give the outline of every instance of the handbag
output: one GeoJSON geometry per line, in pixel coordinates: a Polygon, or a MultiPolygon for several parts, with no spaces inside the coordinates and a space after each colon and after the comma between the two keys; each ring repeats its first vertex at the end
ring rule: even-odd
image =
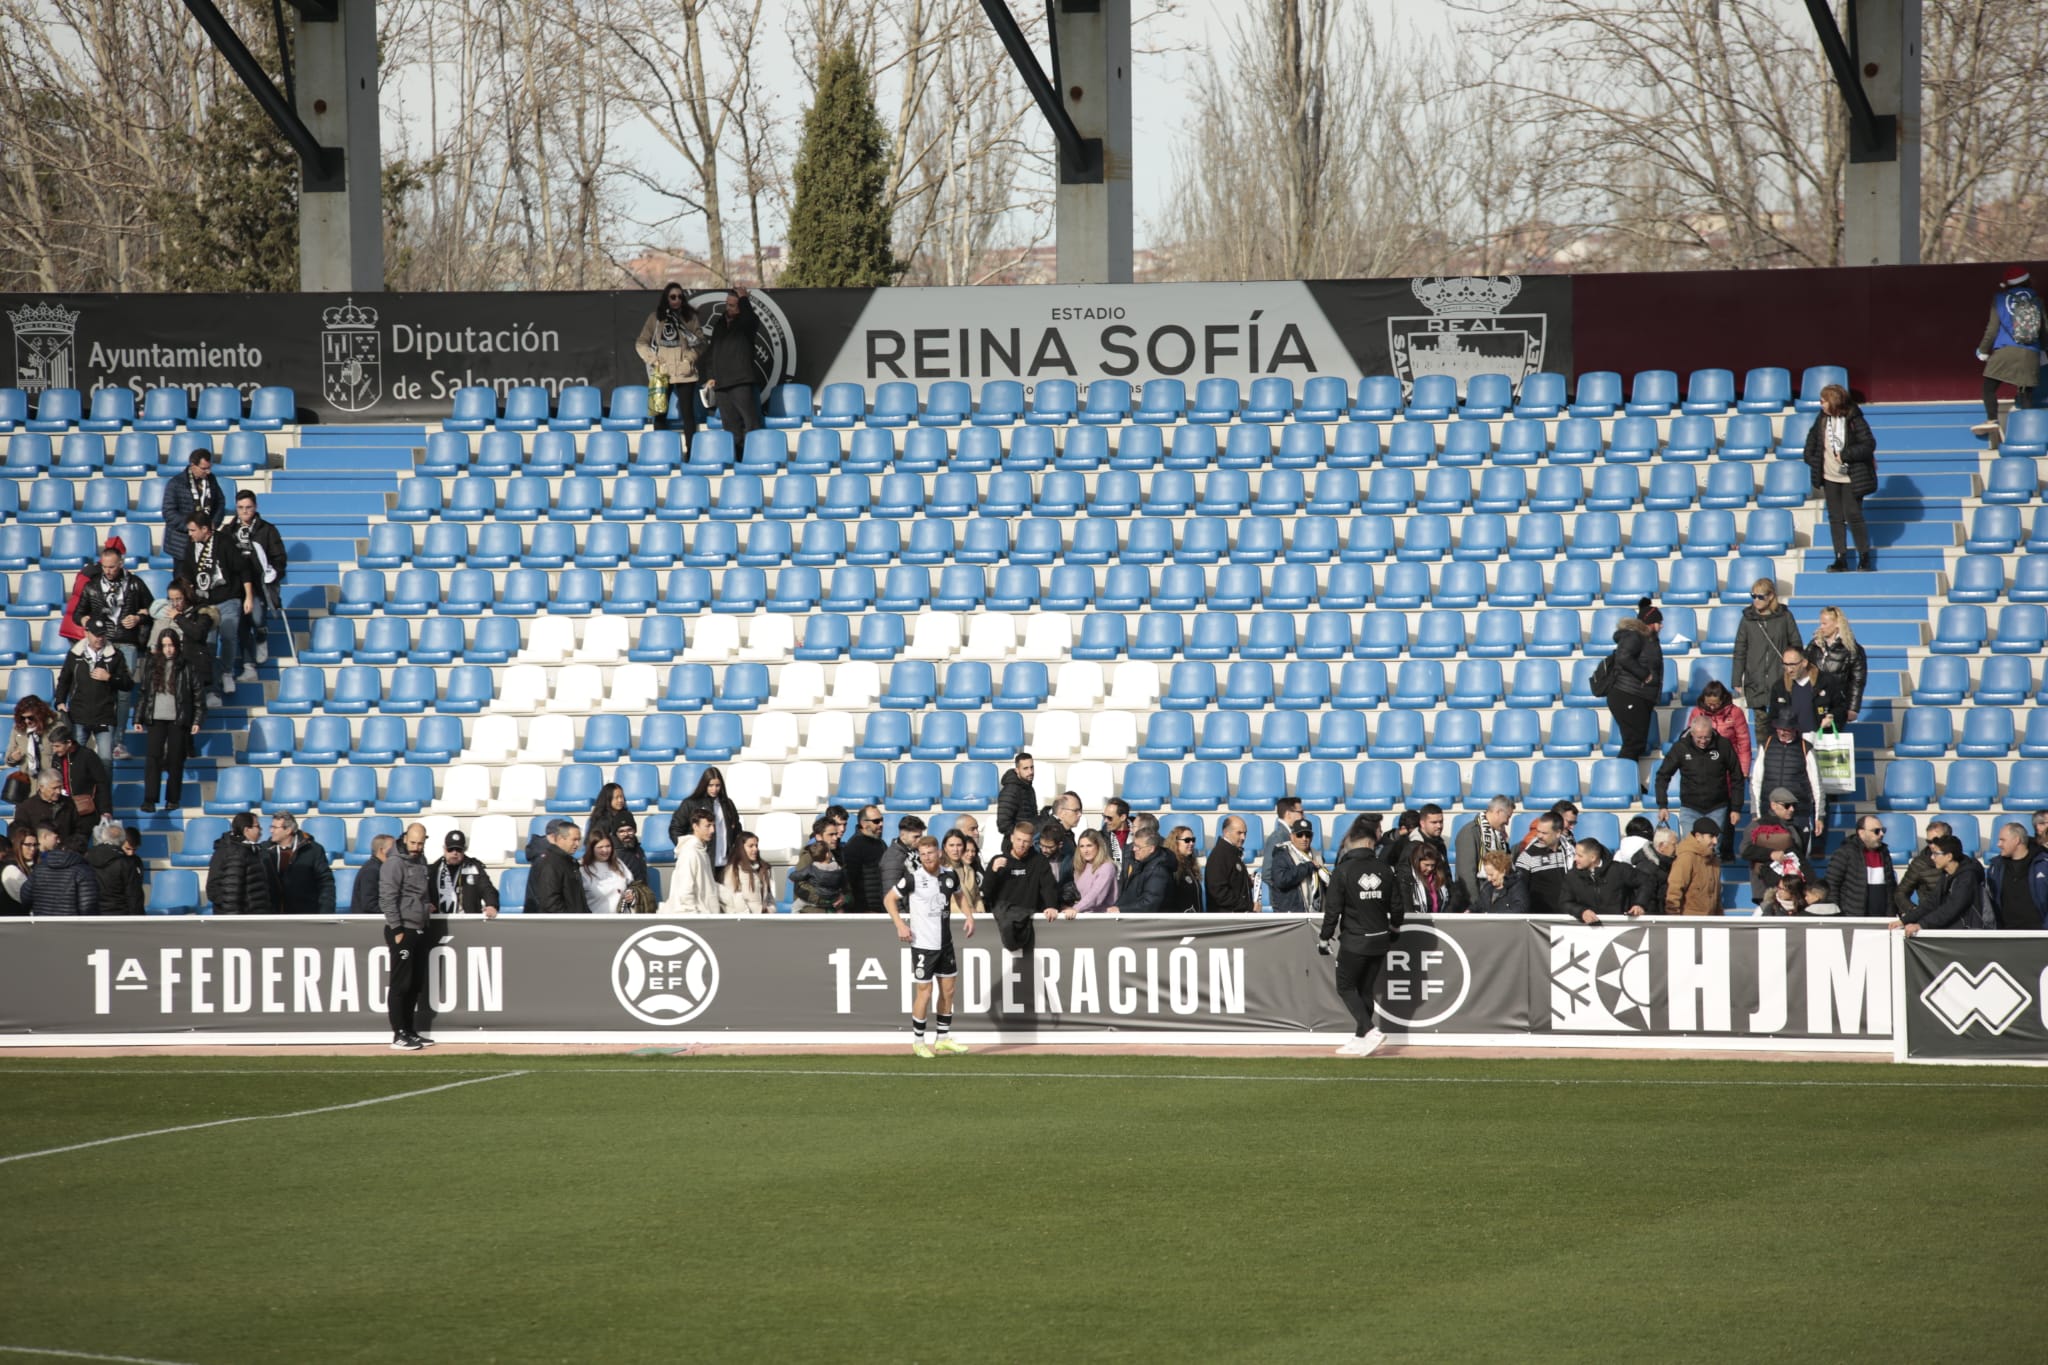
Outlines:
{"type": "Polygon", "coordinates": [[[656,897],[650,885],[642,880],[632,880],[626,887],[622,897],[622,906],[628,913],[643,914],[655,914],[658,908],[656,897]]]}
{"type": "Polygon", "coordinates": [[[74,794],[71,798],[75,811],[80,815],[89,816],[97,813],[96,799],[91,792],[74,794]]]}
{"type": "Polygon", "coordinates": [[[1853,735],[1841,732],[1831,718],[1824,721],[1812,740],[1823,793],[1831,795],[1853,794],[1856,788],[1855,767],[1855,743],[1853,735]]]}
{"type": "Polygon", "coordinates": [[[1613,657],[1610,653],[1599,661],[1588,680],[1588,690],[1595,698],[1604,698],[1610,694],[1614,673],[1613,657]]]}
{"type": "Polygon", "coordinates": [[[16,771],[7,775],[4,784],[0,784],[0,799],[11,805],[18,805],[32,794],[33,786],[26,772],[16,771]]]}

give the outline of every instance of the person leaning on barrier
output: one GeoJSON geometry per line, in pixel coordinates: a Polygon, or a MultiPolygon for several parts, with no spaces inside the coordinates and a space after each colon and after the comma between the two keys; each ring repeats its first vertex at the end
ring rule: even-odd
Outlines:
{"type": "Polygon", "coordinates": [[[1513,856],[1506,850],[1488,849],[1478,855],[1479,878],[1476,893],[1470,897],[1470,908],[1477,913],[1525,915],[1531,913],[1528,875],[1516,868],[1513,856]]]}
{"type": "Polygon", "coordinates": [[[371,841],[369,859],[359,870],[352,888],[350,914],[381,914],[380,881],[383,864],[397,843],[395,837],[388,834],[377,834],[371,841]]]}
{"type": "Polygon", "coordinates": [[[1845,916],[1890,917],[1898,884],[1882,822],[1874,815],[1859,816],[1855,833],[1830,859],[1825,875],[1827,898],[1845,916]]]}
{"type": "Polygon", "coordinates": [[[433,1042],[417,1033],[416,1010],[427,983],[430,952],[439,935],[433,921],[432,871],[423,858],[427,835],[424,825],[416,822],[406,827],[398,848],[387,857],[380,871],[379,900],[385,924],[384,935],[390,956],[388,1018],[393,1033],[392,1050],[417,1051],[433,1042]]]}
{"type": "Polygon", "coordinates": [[[442,915],[463,914],[480,914],[487,918],[495,918],[500,910],[499,893],[484,865],[468,856],[467,836],[460,830],[450,830],[444,837],[443,857],[434,864],[434,889],[437,908],[442,915]]]}
{"type": "Polygon", "coordinates": [[[1286,831],[1288,842],[1274,851],[1270,861],[1268,883],[1272,913],[1314,914],[1322,910],[1330,875],[1314,845],[1315,826],[1304,818],[1297,818],[1286,831]]]}
{"type": "Polygon", "coordinates": [[[1924,929],[1969,929],[1984,911],[1981,905],[1984,882],[1984,869],[1963,850],[1960,839],[1951,834],[1931,839],[1929,845],[1932,865],[1940,875],[1939,887],[1931,900],[1902,913],[1891,921],[1890,927],[1901,930],[1910,936],[1924,929]]]}
{"type": "Polygon", "coordinates": [[[581,833],[572,821],[558,818],[547,823],[543,837],[529,845],[528,856],[531,865],[523,911],[532,914],[588,913],[581,874],[574,857],[581,842],[581,833]]]}
{"type": "Polygon", "coordinates": [[[1036,829],[1029,819],[1020,819],[1010,828],[1005,849],[989,861],[983,895],[991,916],[995,919],[1004,948],[1028,953],[1035,945],[1035,917],[1041,913],[1059,909],[1059,892],[1050,865],[1036,847],[1036,829]]]}
{"type": "Polygon", "coordinates": [[[1579,841],[1574,848],[1574,867],[1563,875],[1560,896],[1561,912],[1588,925],[1601,923],[1605,916],[1639,917],[1645,912],[1637,876],[1629,866],[1613,861],[1608,850],[1599,841],[1588,838],[1579,841]]]}
{"type": "Polygon", "coordinates": [[[1528,839],[1515,858],[1514,868],[1528,878],[1528,899],[1531,914],[1561,914],[1563,877],[1573,864],[1573,855],[1563,831],[1563,822],[1557,815],[1547,812],[1532,821],[1528,839]]]}
{"type": "Polygon", "coordinates": [[[1497,795],[1490,799],[1487,806],[1478,818],[1469,821],[1457,833],[1453,841],[1455,874],[1468,900],[1476,909],[1479,899],[1479,884],[1482,878],[1481,857],[1488,851],[1510,852],[1509,831],[1516,805],[1512,797],[1497,795]]]}
{"type": "Polygon", "coordinates": [[[1933,845],[1938,838],[1954,833],[1948,822],[1937,820],[1927,824],[1925,844],[1910,857],[1903,873],[1899,874],[1891,895],[1893,918],[1905,917],[1916,908],[1929,908],[1938,894],[1940,874],[1932,862],[1933,845]]]}

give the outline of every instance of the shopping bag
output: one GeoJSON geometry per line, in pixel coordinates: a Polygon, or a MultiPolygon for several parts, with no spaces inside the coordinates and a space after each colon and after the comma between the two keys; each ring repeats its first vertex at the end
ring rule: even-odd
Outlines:
{"type": "Polygon", "coordinates": [[[1823,792],[1832,795],[1852,794],[1856,788],[1855,765],[1855,743],[1853,735],[1839,731],[1829,719],[1814,736],[1813,741],[1823,792]]]}

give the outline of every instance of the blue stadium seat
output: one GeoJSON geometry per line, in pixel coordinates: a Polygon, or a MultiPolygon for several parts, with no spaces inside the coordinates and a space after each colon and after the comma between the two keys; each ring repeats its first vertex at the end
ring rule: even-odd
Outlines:
{"type": "MultiPolygon", "coordinates": [[[[1209,378],[1199,382],[1194,400],[1187,413],[1188,421],[1212,424],[1230,423],[1237,417],[1240,404],[1240,393],[1237,380],[1228,378],[1209,378]]],[[[1287,386],[1283,415],[1264,417],[1267,422],[1284,420],[1284,414],[1293,411],[1291,381],[1282,380],[1287,386]]],[[[1150,392],[1148,383],[1147,398],[1149,407],[1150,392]]]]}
{"type": "Polygon", "coordinates": [[[1993,462],[1994,471],[2004,458],[2023,457],[2031,460],[2048,456],[2048,408],[2036,408],[2016,409],[2008,414],[1999,446],[2000,459],[1993,462]]]}
{"type": "MultiPolygon", "coordinates": [[[[1961,757],[2002,759],[2008,756],[2016,742],[2015,720],[2011,709],[2003,706],[1979,706],[1965,712],[1963,733],[1956,744],[1956,754],[1961,757]]],[[[1908,710],[1907,717],[1915,713],[1908,710]]]]}
{"type": "Polygon", "coordinates": [[[1270,663],[1258,660],[1244,660],[1230,663],[1219,704],[1226,710],[1250,711],[1267,709],[1273,702],[1273,675],[1270,663]]]}
{"type": "Polygon", "coordinates": [[[54,525],[71,520],[75,507],[75,496],[72,483],[62,479],[47,479],[31,484],[29,501],[16,516],[24,525],[54,525]]]}
{"type": "Polygon", "coordinates": [[[1694,471],[1682,465],[1660,464],[1652,468],[1648,488],[1643,497],[1643,506],[1648,510],[1682,511],[1691,509],[1697,495],[1697,483],[1694,471]]]}
{"type": "Polygon", "coordinates": [[[1049,379],[1034,384],[1031,396],[1031,407],[1025,418],[1028,425],[1056,426],[1064,425],[1074,420],[1077,408],[1077,390],[1074,381],[1066,379],[1049,379]]]}
{"type": "MultiPolygon", "coordinates": [[[[1585,497],[1584,477],[1577,468],[1548,466],[1538,472],[1535,488],[1527,500],[1530,511],[1537,513],[1559,513],[1576,511],[1585,497]]],[[[1616,474],[1632,478],[1631,470],[1616,470],[1616,474]]]]}
{"type": "Polygon", "coordinates": [[[1735,401],[1735,380],[1732,372],[1724,369],[1702,369],[1693,371],[1688,377],[1682,412],[1712,417],[1726,413],[1735,401]]]}
{"type": "Polygon", "coordinates": [[[1952,713],[1943,707],[1915,706],[1906,709],[1901,716],[1902,723],[1899,737],[1893,747],[1894,758],[1944,758],[1954,740],[1952,713]]]}
{"type": "Polygon", "coordinates": [[[1355,760],[1365,751],[1367,744],[1367,729],[1364,716],[1356,710],[1340,709],[1326,712],[1317,726],[1315,741],[1309,750],[1313,759],[1355,760]]]}
{"type": "Polygon", "coordinates": [[[1195,758],[1203,760],[1242,760],[1251,746],[1250,720],[1245,713],[1238,711],[1218,711],[1209,713],[1203,718],[1200,735],[1194,750],[1195,758]]]}
{"type": "Polygon", "coordinates": [[[1349,407],[1348,415],[1353,422],[1374,422],[1390,420],[1400,415],[1405,404],[1401,381],[1393,375],[1362,376],[1357,386],[1355,399],[1349,407]]]}
{"type": "Polygon", "coordinates": [[[1424,719],[1419,712],[1412,710],[1394,710],[1378,718],[1367,752],[1373,759],[1390,760],[1409,760],[1419,755],[1426,744],[1424,719]]]}
{"type": "Polygon", "coordinates": [[[917,421],[920,426],[936,428],[956,427],[966,422],[973,407],[973,398],[970,386],[963,381],[942,381],[932,385],[926,396],[925,410],[917,415],[917,421]]]}
{"type": "Polygon", "coordinates": [[[1426,422],[1404,423],[1391,427],[1381,463],[1392,468],[1414,469],[1428,467],[1436,458],[1438,448],[1434,426],[1426,422]]]}
{"type": "Polygon", "coordinates": [[[879,713],[871,717],[863,745],[855,750],[855,757],[893,760],[901,757],[907,744],[910,757],[922,760],[957,760],[968,752],[968,722],[964,713],[953,711],[929,712],[920,719],[914,743],[911,738],[909,718],[901,713],[879,713]],[[884,730],[876,728],[883,715],[896,717],[900,724],[893,722],[884,730]]]}
{"type": "Polygon", "coordinates": [[[1675,373],[1667,370],[1649,370],[1636,373],[1631,384],[1629,401],[1625,410],[1629,416],[1661,417],[1669,414],[1678,402],[1678,381],[1675,373]]]}
{"type": "MultiPolygon", "coordinates": [[[[1143,424],[1164,425],[1179,422],[1186,412],[1186,389],[1183,381],[1173,378],[1155,378],[1145,382],[1141,391],[1137,408],[1131,415],[1133,421],[1143,424]]],[[[1233,402],[1232,413],[1236,410],[1233,402]]]]}
{"type": "Polygon", "coordinates": [[[24,424],[28,431],[50,434],[62,433],[78,425],[84,415],[81,393],[76,388],[64,387],[44,388],[36,397],[35,416],[24,424]]]}
{"type": "Polygon", "coordinates": [[[1809,366],[1803,371],[1799,395],[1794,406],[1802,413],[1815,413],[1819,411],[1821,389],[1830,384],[1848,387],[1849,380],[1846,368],[1829,365],[1809,366]]]}
{"type": "Polygon", "coordinates": [[[1334,444],[1328,457],[1329,467],[1343,469],[1363,469],[1371,467],[1379,460],[1381,447],[1377,427],[1364,423],[1348,423],[1337,428],[1334,444]]]}
{"type": "Polygon", "coordinates": [[[1620,550],[1621,533],[1620,522],[1615,513],[1607,511],[1587,511],[1579,515],[1574,527],[1571,541],[1566,550],[1567,557],[1574,559],[1605,560],[1613,558],[1620,550]]]}
{"type": "Polygon", "coordinates": [[[1658,560],[1668,558],[1676,553],[1679,539],[1679,528],[1675,513],[1668,511],[1645,511],[1634,517],[1624,555],[1631,559],[1658,560]]]}
{"type": "Polygon", "coordinates": [[[1126,380],[1105,378],[1093,381],[1088,385],[1085,406],[1079,414],[1079,419],[1083,424],[1106,425],[1119,425],[1129,417],[1131,404],[1131,384],[1126,380]]]}
{"type": "Polygon", "coordinates": [[[2012,601],[2048,602],[2048,557],[2031,552],[2014,563],[2012,581],[2007,593],[2012,601]]]}
{"type": "Polygon", "coordinates": [[[263,808],[265,796],[264,774],[255,768],[229,767],[218,773],[212,795],[202,803],[202,808],[207,815],[228,817],[263,808]]]}
{"type": "Polygon", "coordinates": [[[1305,494],[1301,472],[1292,470],[1271,470],[1261,476],[1251,507],[1253,514],[1264,516],[1289,516],[1301,509],[1305,494]]]}
{"type": "Polygon", "coordinates": [[[1607,466],[1595,471],[1592,486],[1585,499],[1585,507],[1588,511],[1607,512],[1620,512],[1632,510],[1641,494],[1640,476],[1631,468],[1607,466]]]}
{"type": "Polygon", "coordinates": [[[1627,810],[1637,808],[1641,803],[1637,761],[1603,757],[1593,763],[1584,805],[1591,810],[1627,810]]]}
{"type": "Polygon", "coordinates": [[[1468,659],[1458,664],[1449,696],[1450,704],[1455,707],[1486,709],[1500,705],[1505,691],[1501,666],[1496,659],[1468,659]]]}
{"type": "MultiPolygon", "coordinates": [[[[187,390],[181,387],[158,387],[149,389],[145,394],[140,414],[133,422],[134,429],[141,432],[160,433],[178,430],[186,423],[190,415],[190,402],[187,390]]],[[[8,429],[4,402],[0,400],[0,430],[8,429]]]]}
{"type": "Polygon", "coordinates": [[[1016,380],[989,380],[984,383],[971,419],[972,425],[982,427],[1006,427],[1016,424],[1022,416],[1024,408],[1023,386],[1016,380]]]}
{"type": "Polygon", "coordinates": [[[1453,376],[1438,374],[1426,374],[1415,377],[1408,401],[1404,409],[1404,416],[1411,421],[1435,422],[1447,418],[1456,410],[1458,404],[1457,381],[1453,376]]]}
{"type": "Polygon", "coordinates": [[[1490,421],[1502,418],[1514,401],[1513,384],[1507,375],[1496,373],[1483,373],[1471,376],[1467,382],[1467,391],[1458,415],[1464,418],[1490,421]]]}
{"type": "Polygon", "coordinates": [[[1345,381],[1335,376],[1319,375],[1311,377],[1304,382],[1301,399],[1295,413],[1295,421],[1302,423],[1335,423],[1346,416],[1350,401],[1345,381]]]}
{"type": "Polygon", "coordinates": [[[649,420],[647,387],[643,385],[621,385],[613,388],[610,395],[607,412],[600,425],[605,431],[640,432],[649,420]]]}
{"type": "Polygon", "coordinates": [[[1778,366],[1750,369],[1745,375],[1741,399],[1737,406],[1738,414],[1774,414],[1783,410],[1791,401],[1790,372],[1778,366]]]}
{"type": "Polygon", "coordinates": [[[444,430],[450,432],[477,432],[487,430],[496,422],[498,408],[496,390],[486,386],[465,386],[457,389],[452,400],[450,413],[443,423],[444,430]]]}
{"type": "Polygon", "coordinates": [[[957,435],[957,444],[948,461],[948,466],[951,471],[971,474],[993,470],[1003,459],[1001,432],[989,427],[969,427],[957,435]]]}
{"type": "MultiPolygon", "coordinates": [[[[1287,422],[1296,410],[1296,397],[1293,380],[1286,377],[1267,376],[1253,380],[1240,419],[1249,423],[1271,424],[1287,422]]],[[[1191,421],[1212,421],[1208,414],[1222,411],[1222,404],[1205,401],[1208,392],[1199,388],[1195,407],[1191,412],[1191,421]]],[[[1227,422],[1231,419],[1226,416],[1214,419],[1227,422]]],[[[1230,381],[1233,395],[1235,391],[1235,381],[1230,381]]]]}
{"type": "Polygon", "coordinates": [[[1599,422],[1589,418],[1576,416],[1559,421],[1552,437],[1549,455],[1550,463],[1560,465],[1576,465],[1589,464],[1597,460],[1605,445],[1604,435],[1599,422]]]}
{"type": "Polygon", "coordinates": [[[908,381],[888,381],[878,386],[872,407],[864,417],[867,427],[889,429],[904,427],[918,414],[919,396],[916,384],[908,381]]]}
{"type": "Polygon", "coordinates": [[[2036,699],[2030,658],[1997,654],[1983,660],[1973,695],[1978,705],[2021,706],[2036,699]]]}
{"type": "Polygon", "coordinates": [[[1983,651],[1987,633],[1987,617],[1983,606],[1972,604],[1957,604],[1942,607],[1938,613],[1934,635],[1930,648],[1935,654],[1975,654],[1983,651]]]}
{"type": "MultiPolygon", "coordinates": [[[[1187,758],[1193,752],[1195,741],[1195,722],[1192,714],[1185,711],[1159,711],[1151,714],[1137,750],[1140,760],[1164,760],[1175,761],[1187,758]]],[[[1127,769],[1125,790],[1128,797],[1130,777],[1127,769]]]]}
{"type": "Polygon", "coordinates": [[[1454,611],[1429,610],[1422,612],[1416,636],[1409,652],[1415,658],[1452,658],[1463,652],[1465,640],[1465,625],[1462,613],[1454,611]]]}
{"type": "Polygon", "coordinates": [[[1443,704],[1445,684],[1442,665],[1438,661],[1409,659],[1401,664],[1390,703],[1394,708],[1415,710],[1430,709],[1443,704]]]}
{"type": "MultiPolygon", "coordinates": [[[[1990,810],[1998,799],[1998,778],[1996,766],[1984,759],[1959,759],[1950,763],[1941,791],[1940,808],[1944,811],[1982,812],[1990,810]]],[[[1887,787],[1891,772],[1887,769],[1887,787]]]]}
{"type": "Polygon", "coordinates": [[[1613,424],[1604,454],[1607,462],[1615,464],[1632,464],[1647,463],[1656,456],[1659,445],[1657,426],[1649,417],[1624,417],[1613,424]]]}
{"type": "Polygon", "coordinates": [[[1517,418],[1538,419],[1554,418],[1561,415],[1567,402],[1567,383],[1564,375],[1553,372],[1540,372],[1526,376],[1522,381],[1520,392],[1514,407],[1517,418]]]}
{"type": "Polygon", "coordinates": [[[1562,686],[1558,664],[1551,658],[1526,658],[1516,663],[1507,697],[1508,707],[1529,709],[1547,709],[1556,705],[1561,694],[1562,686]]]}
{"type": "Polygon", "coordinates": [[[1491,427],[1488,423],[1475,421],[1455,423],[1446,430],[1442,449],[1438,457],[1439,463],[1447,467],[1460,469],[1482,466],[1492,453],[1491,427]]]}
{"type": "Polygon", "coordinates": [[[1971,520],[1964,548],[1970,553],[2012,554],[2022,538],[2022,520],[2017,507],[2008,505],[1983,505],[1976,509],[1971,520]]]}
{"type": "Polygon", "coordinates": [[[852,427],[859,423],[866,413],[867,403],[865,391],[859,383],[842,383],[827,384],[819,394],[818,409],[811,421],[816,427],[831,429],[843,429],[852,427]]]}
{"type": "Polygon", "coordinates": [[[2039,491],[2039,483],[2033,458],[2002,453],[1989,466],[1982,498],[1985,503],[2008,505],[2022,505],[2035,501],[2039,491]]]}

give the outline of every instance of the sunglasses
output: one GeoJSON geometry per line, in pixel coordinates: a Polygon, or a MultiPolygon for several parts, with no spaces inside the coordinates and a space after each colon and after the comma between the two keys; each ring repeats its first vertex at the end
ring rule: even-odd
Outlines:
{"type": "Polygon", "coordinates": [[[1193,845],[1197,842],[1193,837],[1188,837],[1177,841],[1181,844],[1186,845],[1193,845]]]}

